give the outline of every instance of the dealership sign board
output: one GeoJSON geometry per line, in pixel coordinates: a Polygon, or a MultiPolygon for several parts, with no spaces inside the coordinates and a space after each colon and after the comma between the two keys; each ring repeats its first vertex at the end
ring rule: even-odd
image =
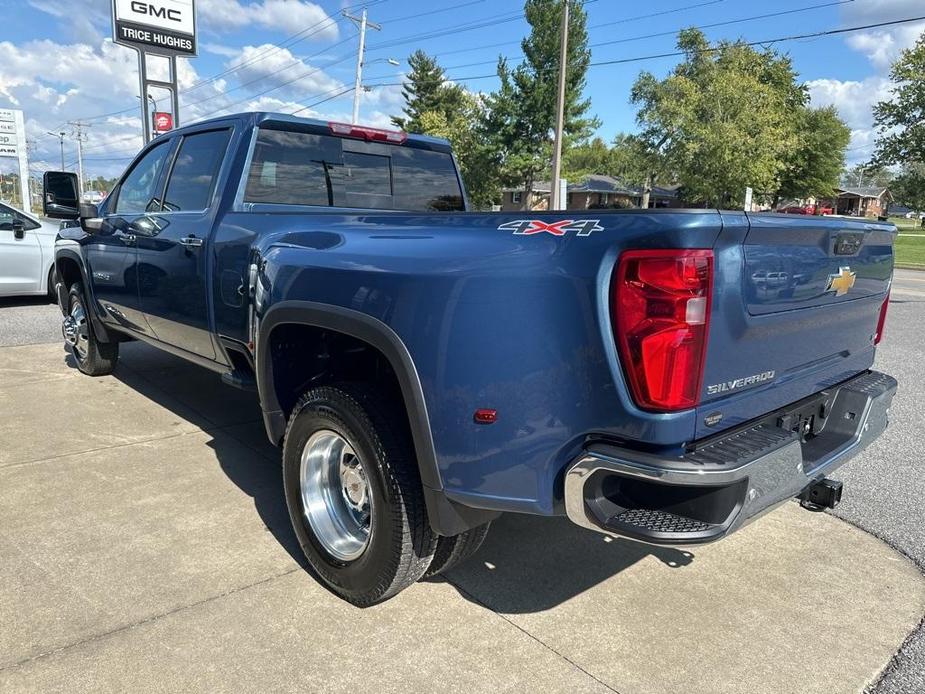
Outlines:
{"type": "Polygon", "coordinates": [[[20,197],[18,202],[28,210],[31,204],[28,185],[29,173],[23,111],[19,110],[7,109],[0,109],[0,158],[10,158],[18,160],[18,169],[20,188],[20,197]]]}
{"type": "Polygon", "coordinates": [[[197,56],[195,0],[113,0],[113,38],[116,43],[142,50],[147,53],[171,56],[197,56]]]}

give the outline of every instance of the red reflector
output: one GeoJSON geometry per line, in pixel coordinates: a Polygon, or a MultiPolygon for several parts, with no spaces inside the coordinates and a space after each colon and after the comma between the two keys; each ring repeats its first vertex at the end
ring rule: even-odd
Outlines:
{"type": "Polygon", "coordinates": [[[640,408],[657,411],[672,411],[690,408],[699,404],[709,325],[713,275],[713,252],[709,250],[678,250],[625,251],[620,257],[611,288],[611,316],[621,360],[634,400],[640,408]]]}
{"type": "Polygon", "coordinates": [[[876,332],[874,338],[874,344],[877,345],[881,342],[883,334],[888,308],[890,297],[889,291],[883,302],[880,311],[876,332]]]}
{"type": "Polygon", "coordinates": [[[494,424],[497,420],[497,411],[493,409],[477,409],[474,414],[474,422],[481,424],[494,424]]]}
{"type": "Polygon", "coordinates": [[[403,132],[334,122],[327,123],[332,133],[338,135],[360,138],[369,141],[381,141],[396,144],[403,144],[407,138],[407,134],[403,132]]]}

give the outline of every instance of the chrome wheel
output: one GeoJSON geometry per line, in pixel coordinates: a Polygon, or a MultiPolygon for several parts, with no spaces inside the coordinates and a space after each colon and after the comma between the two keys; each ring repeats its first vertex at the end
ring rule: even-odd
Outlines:
{"type": "Polygon", "coordinates": [[[334,431],[323,429],[312,434],[303,448],[300,463],[300,489],[304,516],[318,541],[329,554],[339,561],[351,561],[361,556],[369,543],[372,500],[366,472],[352,445],[343,437],[334,431]]]}
{"type": "Polygon", "coordinates": [[[63,335],[65,340],[74,350],[78,358],[82,360],[86,358],[88,352],[89,342],[89,330],[87,318],[83,307],[81,301],[74,301],[69,315],[65,317],[62,328],[63,335]]]}

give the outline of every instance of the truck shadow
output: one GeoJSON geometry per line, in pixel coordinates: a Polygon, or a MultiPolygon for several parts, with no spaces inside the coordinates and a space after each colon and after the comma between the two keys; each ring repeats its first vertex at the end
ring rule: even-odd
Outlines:
{"type": "Polygon", "coordinates": [[[446,578],[433,580],[446,580],[458,590],[463,597],[494,611],[510,614],[534,613],[551,609],[612,578],[648,557],[655,558],[666,567],[677,569],[691,564],[695,558],[691,551],[646,545],[627,540],[611,538],[575,525],[564,517],[544,517],[515,514],[506,514],[494,522],[484,544],[472,559],[447,573],[446,578]]]}
{"type": "MultiPolygon", "coordinates": [[[[252,498],[255,510],[264,526],[303,569],[308,566],[291,526],[284,498],[279,450],[270,444],[265,434],[256,394],[236,390],[221,383],[217,374],[139,342],[131,342],[120,345],[120,358],[113,377],[138,393],[207,433],[210,437],[207,443],[225,475],[243,492],[252,498]]],[[[69,352],[66,359],[69,366],[77,368],[69,352]]]]}
{"type": "MultiPolygon", "coordinates": [[[[495,521],[481,550],[465,564],[431,581],[449,581],[467,600],[502,613],[527,613],[548,610],[617,575],[650,555],[670,568],[680,568],[693,562],[692,552],[651,546],[607,537],[576,526],[563,517],[541,517],[508,513],[495,521]]],[[[255,510],[264,526],[299,565],[311,573],[291,526],[283,493],[280,453],[266,438],[256,395],[222,385],[217,375],[141,343],[124,343],[114,377],[137,392],[211,435],[208,444],[227,478],[252,499],[255,510]]],[[[70,354],[67,362],[74,367],[70,354]]]]}

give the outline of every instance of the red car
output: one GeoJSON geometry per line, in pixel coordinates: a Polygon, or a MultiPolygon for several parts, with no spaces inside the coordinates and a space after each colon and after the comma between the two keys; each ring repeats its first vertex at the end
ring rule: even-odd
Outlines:
{"type": "Polygon", "coordinates": [[[778,210],[779,213],[808,215],[828,215],[833,214],[833,209],[830,207],[823,207],[816,205],[809,205],[805,206],[792,206],[784,208],[778,210]]]}

